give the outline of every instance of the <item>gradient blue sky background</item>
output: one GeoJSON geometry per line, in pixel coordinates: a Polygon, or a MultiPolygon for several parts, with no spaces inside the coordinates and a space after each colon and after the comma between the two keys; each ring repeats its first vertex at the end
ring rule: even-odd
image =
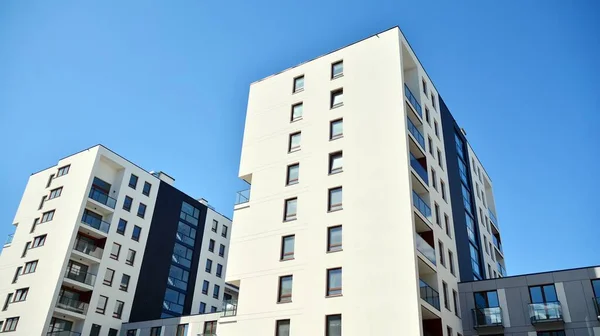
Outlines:
{"type": "Polygon", "coordinates": [[[2,163],[0,167],[0,240],[15,229],[11,225],[29,174],[55,164],[58,159],[100,142],[148,170],[162,170],[176,178],[176,186],[194,196],[207,198],[217,209],[230,216],[236,191],[244,187],[237,174],[249,83],[253,81],[399,24],[459,123],[467,130],[469,139],[493,180],[509,274],[600,264],[598,196],[600,164],[600,84],[600,2],[594,0],[482,1],[313,1],[146,1],[36,1],[4,0],[0,2],[0,140],[2,163]]]}

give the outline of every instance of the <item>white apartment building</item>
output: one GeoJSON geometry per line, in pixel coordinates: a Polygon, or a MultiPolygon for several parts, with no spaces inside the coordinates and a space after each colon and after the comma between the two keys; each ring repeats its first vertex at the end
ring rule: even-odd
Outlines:
{"type": "Polygon", "coordinates": [[[99,144],[62,159],[54,166],[31,175],[14,219],[15,231],[4,246],[0,259],[0,296],[4,299],[0,317],[0,331],[23,336],[39,335],[68,336],[87,335],[118,336],[122,323],[134,318],[142,320],[197,313],[201,301],[208,307],[222,304],[222,292],[213,295],[213,288],[225,288],[224,279],[231,221],[215,211],[204,200],[198,201],[173,188],[174,179],[163,173],[149,173],[99,144]],[[197,288],[194,284],[210,281],[211,293],[194,295],[197,288]],[[210,270],[205,266],[210,258],[213,264],[210,270]]]}

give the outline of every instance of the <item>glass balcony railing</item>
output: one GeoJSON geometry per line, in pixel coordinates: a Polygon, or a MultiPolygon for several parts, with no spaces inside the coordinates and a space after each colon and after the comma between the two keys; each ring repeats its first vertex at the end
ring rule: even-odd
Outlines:
{"type": "Polygon", "coordinates": [[[476,308],[472,310],[473,314],[474,327],[477,328],[484,327],[503,326],[502,319],[502,311],[500,307],[493,307],[491,308],[476,308]]]}
{"type": "Polygon", "coordinates": [[[420,291],[420,296],[421,298],[439,311],[440,309],[440,302],[439,293],[430,286],[427,283],[420,279],[419,281],[420,291]]]}
{"type": "Polygon", "coordinates": [[[560,302],[547,302],[545,303],[535,303],[529,304],[529,313],[530,319],[532,324],[543,322],[548,322],[563,321],[562,308],[560,302]]]}
{"type": "Polygon", "coordinates": [[[222,316],[226,317],[227,316],[236,316],[237,314],[237,300],[225,300],[224,302],[223,300],[222,312],[222,316]]]}
{"type": "Polygon", "coordinates": [[[497,262],[497,264],[498,270],[500,274],[502,277],[506,277],[507,276],[505,268],[504,268],[500,262],[497,262]]]}
{"type": "Polygon", "coordinates": [[[436,256],[435,249],[428,244],[420,235],[416,234],[416,244],[417,250],[421,253],[429,260],[435,265],[436,263],[436,256]]]}
{"type": "Polygon", "coordinates": [[[409,131],[421,146],[424,151],[425,149],[425,140],[422,134],[410,119],[411,118],[407,118],[408,124],[408,129],[409,131]]]}
{"type": "Polygon", "coordinates": [[[92,286],[94,286],[96,279],[96,275],[91,273],[86,272],[71,268],[68,268],[65,273],[65,278],[66,278],[82,283],[92,286]]]}
{"type": "Polygon", "coordinates": [[[427,172],[414,156],[411,152],[410,154],[410,162],[411,166],[423,180],[428,186],[428,176],[427,172]]]}
{"type": "Polygon", "coordinates": [[[250,194],[250,189],[245,189],[247,190],[244,190],[237,192],[236,197],[235,205],[241,204],[249,202],[250,194]]]}
{"type": "Polygon", "coordinates": [[[494,213],[489,209],[488,210],[489,216],[494,225],[499,228],[498,220],[497,219],[494,213]]]}
{"type": "Polygon", "coordinates": [[[494,234],[492,237],[492,238],[494,246],[496,246],[501,253],[503,253],[502,246],[501,242],[498,239],[494,234]]]}
{"type": "Polygon", "coordinates": [[[406,84],[404,86],[405,90],[405,94],[407,98],[412,105],[415,109],[416,110],[418,115],[422,118],[422,110],[421,106],[418,101],[418,100],[413,94],[406,84]]]}
{"type": "Polygon", "coordinates": [[[89,215],[84,213],[83,217],[82,218],[82,223],[92,227],[103,232],[108,233],[110,227],[110,223],[101,220],[96,217],[89,215]]]}
{"type": "Polygon", "coordinates": [[[431,220],[431,210],[430,208],[424,200],[413,190],[413,205],[418,209],[420,213],[426,217],[427,219],[431,220]]]}
{"type": "Polygon", "coordinates": [[[59,296],[56,306],[58,308],[85,315],[87,313],[88,307],[88,303],[87,303],[77,300],[63,296],[59,296]]]}
{"type": "Polygon", "coordinates": [[[7,237],[5,244],[6,245],[8,245],[12,243],[14,236],[14,232],[13,234],[9,234],[7,237]]]}
{"type": "Polygon", "coordinates": [[[55,331],[49,332],[45,335],[48,336],[81,336],[81,333],[77,332],[62,330],[64,331],[55,331]]]}
{"type": "Polygon", "coordinates": [[[92,187],[89,194],[89,198],[90,198],[113,209],[115,208],[116,204],[116,199],[115,199],[111,197],[105,192],[96,188],[92,187]]]}
{"type": "Polygon", "coordinates": [[[101,259],[103,254],[103,249],[99,247],[91,242],[83,239],[77,238],[74,245],[74,250],[78,251],[96,258],[101,259]]]}
{"type": "Polygon", "coordinates": [[[596,310],[596,314],[598,319],[600,320],[600,297],[594,297],[593,299],[595,308],[596,310]]]}

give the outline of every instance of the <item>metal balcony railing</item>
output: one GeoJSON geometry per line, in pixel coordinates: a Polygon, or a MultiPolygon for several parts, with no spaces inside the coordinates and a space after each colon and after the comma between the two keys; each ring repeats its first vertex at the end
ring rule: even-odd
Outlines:
{"type": "Polygon", "coordinates": [[[73,299],[63,296],[59,296],[56,306],[58,308],[85,315],[87,312],[89,304],[78,300],[73,299]]]}
{"type": "Polygon", "coordinates": [[[96,258],[101,259],[103,254],[103,249],[92,243],[88,241],[83,239],[77,238],[74,245],[74,250],[78,251],[96,258]]]}
{"type": "Polygon", "coordinates": [[[407,118],[408,124],[408,129],[409,131],[421,146],[424,151],[425,149],[425,141],[424,137],[414,124],[410,119],[411,118],[407,118]]]}
{"type": "Polygon", "coordinates": [[[500,262],[497,262],[497,266],[500,274],[501,276],[505,277],[507,276],[505,268],[504,268],[500,262]]]}
{"type": "Polygon", "coordinates": [[[494,246],[496,246],[501,253],[503,253],[502,246],[502,245],[498,239],[494,234],[492,237],[492,238],[494,246]]]}
{"type": "Polygon", "coordinates": [[[82,223],[101,231],[107,233],[109,232],[110,224],[110,223],[103,221],[102,220],[90,215],[84,213],[83,217],[82,218],[82,223]]]}
{"type": "Polygon", "coordinates": [[[427,283],[420,279],[419,281],[420,291],[420,298],[427,302],[439,311],[440,309],[440,302],[439,293],[430,286],[427,283]]]}
{"type": "Polygon", "coordinates": [[[473,314],[474,327],[476,328],[485,327],[503,326],[502,315],[502,309],[499,307],[492,307],[490,308],[476,308],[472,310],[473,314]]]}
{"type": "Polygon", "coordinates": [[[494,225],[499,228],[499,224],[495,214],[493,213],[491,209],[488,209],[489,216],[494,225]]]}
{"type": "Polygon", "coordinates": [[[77,332],[69,331],[63,330],[65,331],[55,331],[49,332],[45,335],[48,336],[81,336],[81,333],[77,332]]]}
{"type": "Polygon", "coordinates": [[[226,317],[227,316],[236,316],[237,314],[237,300],[225,300],[224,302],[223,300],[222,311],[222,316],[226,317]]]}
{"type": "Polygon", "coordinates": [[[241,204],[249,202],[250,194],[250,189],[245,189],[247,190],[243,190],[236,193],[236,198],[235,205],[241,204]]]}
{"type": "Polygon", "coordinates": [[[82,283],[92,286],[94,286],[96,279],[96,275],[94,274],[82,271],[72,268],[67,268],[66,272],[65,273],[65,278],[66,278],[82,283]]]}
{"type": "Polygon", "coordinates": [[[563,321],[562,308],[560,302],[547,302],[545,303],[535,303],[529,304],[529,313],[530,319],[532,324],[543,322],[550,322],[563,321]]]}
{"type": "Polygon", "coordinates": [[[111,197],[105,192],[96,188],[92,187],[89,194],[89,198],[90,198],[113,209],[115,208],[116,204],[116,199],[115,199],[111,197]]]}
{"type": "Polygon", "coordinates": [[[416,234],[416,244],[417,250],[421,253],[429,260],[435,265],[436,263],[436,256],[435,249],[428,244],[420,235],[416,234]]]}
{"type": "Polygon", "coordinates": [[[425,201],[413,190],[413,204],[419,211],[424,216],[431,221],[431,209],[425,201]]]}
{"type": "Polygon", "coordinates": [[[418,101],[418,100],[413,94],[406,84],[404,84],[405,92],[406,97],[415,109],[416,110],[418,115],[422,118],[422,110],[421,106],[418,101]]]}
{"type": "Polygon", "coordinates": [[[427,172],[423,166],[417,160],[411,152],[410,155],[410,164],[411,166],[423,180],[428,186],[428,176],[427,172]]]}

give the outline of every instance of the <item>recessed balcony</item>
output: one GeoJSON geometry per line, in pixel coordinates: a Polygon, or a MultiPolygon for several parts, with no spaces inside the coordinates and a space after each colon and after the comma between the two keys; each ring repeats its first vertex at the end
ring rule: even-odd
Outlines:
{"type": "Polygon", "coordinates": [[[105,191],[92,187],[90,190],[89,194],[89,198],[100,204],[101,204],[111,209],[115,209],[116,205],[116,199],[109,196],[105,191]]]}
{"type": "Polygon", "coordinates": [[[96,230],[105,234],[109,232],[110,227],[110,223],[102,220],[102,216],[86,209],[82,217],[81,223],[96,230]]]}
{"type": "Polygon", "coordinates": [[[236,199],[234,205],[234,210],[235,210],[248,207],[249,205],[251,188],[247,188],[236,193],[236,199]]]}
{"type": "Polygon", "coordinates": [[[488,211],[489,217],[494,226],[495,225],[499,230],[499,226],[497,218],[494,212],[490,209],[488,209],[488,211]]]}
{"type": "Polygon", "coordinates": [[[102,258],[104,250],[104,244],[100,245],[99,243],[104,241],[99,242],[93,239],[83,236],[78,235],[74,244],[73,249],[78,256],[86,259],[86,261],[93,263],[99,263],[102,258]]]}
{"type": "Polygon", "coordinates": [[[423,280],[419,279],[420,298],[431,306],[440,311],[440,300],[439,293],[423,280]]]}
{"type": "Polygon", "coordinates": [[[77,300],[61,294],[58,298],[56,305],[57,312],[64,314],[76,319],[84,319],[88,309],[89,303],[77,300]]]}
{"type": "Polygon", "coordinates": [[[410,164],[412,169],[417,175],[419,177],[422,179],[422,184],[424,181],[424,187],[427,187],[429,184],[428,178],[428,174],[426,168],[424,168],[422,161],[425,161],[425,158],[417,159],[411,152],[410,154],[410,164]]]}
{"type": "Polygon", "coordinates": [[[415,96],[406,84],[404,84],[404,92],[406,99],[409,103],[416,115],[418,115],[421,120],[422,120],[422,108],[417,97],[415,96]]]}
{"type": "Polygon", "coordinates": [[[417,192],[413,190],[413,206],[415,207],[419,214],[420,214],[425,218],[431,222],[432,220],[432,216],[431,209],[428,204],[417,192]]]}
{"type": "Polygon", "coordinates": [[[436,265],[436,254],[435,250],[421,235],[417,234],[415,235],[416,239],[416,247],[419,252],[423,256],[428,260],[434,265],[436,265]]]}

